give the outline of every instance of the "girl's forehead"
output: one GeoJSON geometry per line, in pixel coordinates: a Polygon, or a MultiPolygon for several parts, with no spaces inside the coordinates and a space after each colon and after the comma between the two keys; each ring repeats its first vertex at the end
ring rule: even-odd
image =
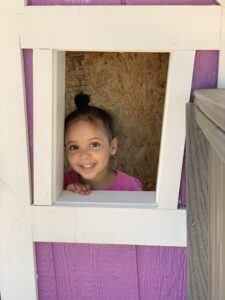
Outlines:
{"type": "Polygon", "coordinates": [[[70,135],[82,134],[94,134],[107,135],[106,129],[105,129],[102,121],[100,120],[93,120],[95,121],[87,120],[76,120],[78,121],[71,122],[66,131],[66,136],[70,135]]]}

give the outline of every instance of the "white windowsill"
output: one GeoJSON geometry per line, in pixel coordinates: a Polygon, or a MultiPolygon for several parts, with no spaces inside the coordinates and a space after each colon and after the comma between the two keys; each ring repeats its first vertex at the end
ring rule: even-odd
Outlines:
{"type": "Polygon", "coordinates": [[[62,206],[85,207],[100,207],[137,208],[149,208],[154,209],[158,207],[156,200],[156,192],[144,191],[92,191],[90,195],[81,195],[68,191],[64,190],[58,198],[55,203],[56,206],[62,206]]]}

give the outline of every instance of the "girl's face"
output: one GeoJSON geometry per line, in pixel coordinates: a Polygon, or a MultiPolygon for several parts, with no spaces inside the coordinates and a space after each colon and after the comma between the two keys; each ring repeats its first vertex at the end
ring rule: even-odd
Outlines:
{"type": "Polygon", "coordinates": [[[117,150],[117,141],[115,137],[110,143],[108,136],[104,127],[101,121],[96,121],[95,124],[89,121],[81,120],[71,124],[67,129],[65,138],[66,140],[66,145],[67,157],[70,165],[72,169],[76,171],[82,178],[87,180],[99,182],[103,181],[108,175],[108,166],[110,155],[114,155],[117,150]]]}

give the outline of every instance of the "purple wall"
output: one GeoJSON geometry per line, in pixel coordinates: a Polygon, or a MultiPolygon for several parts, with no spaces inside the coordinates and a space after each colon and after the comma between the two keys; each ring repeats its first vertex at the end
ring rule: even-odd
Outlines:
{"type": "MultiPolygon", "coordinates": [[[[104,245],[49,243],[36,243],[36,252],[38,279],[39,299],[44,300],[80,300],[84,299],[93,300],[165,300],[186,300],[186,248],[164,247],[131,246],[127,245],[104,245]]],[[[216,87],[217,80],[218,58],[218,51],[198,51],[196,55],[192,88],[211,88],[216,87]]],[[[215,2],[210,0],[145,0],[141,1],[127,0],[100,0],[93,1],[89,0],[29,0],[27,5],[78,5],[111,4],[133,5],[142,4],[187,4],[200,5],[215,4],[215,2]]],[[[29,136],[31,163],[31,168],[33,168],[33,161],[32,152],[33,148],[32,101],[33,94],[32,79],[32,50],[24,50],[25,74],[28,117],[29,136]]],[[[183,169],[181,184],[179,206],[185,206],[185,173],[183,169]]]]}

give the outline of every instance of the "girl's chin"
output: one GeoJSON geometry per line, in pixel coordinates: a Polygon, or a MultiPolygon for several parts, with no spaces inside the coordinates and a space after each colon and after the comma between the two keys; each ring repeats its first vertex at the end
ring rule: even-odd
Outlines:
{"type": "Polygon", "coordinates": [[[96,173],[93,167],[93,170],[80,170],[77,172],[80,176],[82,179],[87,180],[93,180],[95,179],[97,174],[96,173]]]}

